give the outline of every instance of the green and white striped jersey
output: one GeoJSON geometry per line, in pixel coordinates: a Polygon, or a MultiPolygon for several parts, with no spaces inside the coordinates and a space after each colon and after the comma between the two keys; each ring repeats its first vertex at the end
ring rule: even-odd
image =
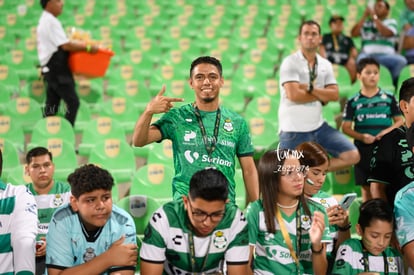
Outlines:
{"type": "Polygon", "coordinates": [[[71,192],[71,188],[68,183],[64,182],[55,181],[52,188],[48,194],[43,195],[39,195],[35,190],[32,183],[28,184],[28,187],[34,196],[37,204],[39,225],[38,223],[38,238],[47,234],[49,223],[55,210],[59,207],[64,204],[69,203],[71,192]]]}
{"type": "Polygon", "coordinates": [[[37,230],[37,212],[35,199],[26,186],[14,186],[10,184],[5,184],[0,179],[0,274],[35,274],[35,241],[37,230]]]}
{"type": "MultiPolygon", "coordinates": [[[[360,240],[356,239],[348,239],[339,247],[333,269],[331,274],[338,275],[356,275],[365,271],[364,262],[363,248],[360,240]]],[[[384,274],[385,266],[388,266],[388,273],[386,274],[393,275],[404,274],[404,268],[403,261],[399,252],[391,247],[387,247],[384,252],[384,255],[375,256],[367,252],[368,272],[376,272],[382,275],[384,274]]]]}
{"type": "MultiPolygon", "coordinates": [[[[249,242],[251,246],[255,246],[255,256],[253,269],[255,274],[263,274],[267,275],[274,274],[298,274],[297,266],[284,239],[279,225],[275,216],[276,232],[268,232],[265,222],[263,205],[261,200],[257,200],[249,205],[247,211],[247,215],[249,230],[249,242]]],[[[309,230],[311,226],[311,219],[304,211],[302,204],[300,202],[300,235],[301,237],[299,259],[300,261],[299,274],[313,274],[311,244],[309,234],[309,230]]],[[[282,217],[285,222],[294,250],[297,251],[297,235],[296,212],[289,216],[285,215],[282,211],[282,217]]],[[[323,206],[309,199],[307,203],[311,214],[316,211],[325,213],[325,225],[328,225],[328,219],[325,210],[323,206]]],[[[329,226],[326,226],[321,242],[329,243],[333,240],[329,234],[329,226]]]]}
{"type": "Polygon", "coordinates": [[[249,253],[247,223],[246,219],[242,212],[232,203],[227,203],[225,215],[221,221],[209,236],[203,237],[194,236],[195,257],[191,256],[190,242],[191,230],[189,225],[190,223],[184,205],[183,201],[174,201],[166,204],[157,210],[154,214],[146,230],[140,253],[140,260],[155,263],[164,263],[164,274],[189,274],[205,272],[207,274],[221,271],[224,263],[231,264],[247,264],[249,257],[249,253]],[[195,259],[195,264],[196,270],[192,270],[192,266],[191,259],[195,259]],[[200,269],[204,264],[204,269],[200,269]]]}

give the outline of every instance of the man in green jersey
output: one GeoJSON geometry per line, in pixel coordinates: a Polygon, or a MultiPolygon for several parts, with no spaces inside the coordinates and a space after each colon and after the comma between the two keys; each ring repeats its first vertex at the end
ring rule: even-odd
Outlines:
{"type": "Polygon", "coordinates": [[[142,146],[154,142],[159,142],[164,139],[170,139],[173,144],[173,154],[175,170],[175,175],[173,179],[173,196],[175,200],[180,200],[182,195],[187,195],[190,178],[197,171],[204,168],[213,166],[225,174],[229,182],[229,197],[230,201],[235,201],[235,184],[234,179],[236,162],[235,157],[239,159],[249,202],[258,199],[258,184],[257,173],[253,157],[254,150],[252,144],[248,127],[244,119],[238,114],[219,105],[219,92],[224,83],[221,62],[214,57],[204,56],[196,59],[191,63],[189,84],[195,93],[195,101],[177,108],[173,108],[173,103],[183,101],[183,99],[164,96],[165,85],[161,90],[146,107],[136,124],[133,136],[133,145],[142,146]],[[151,123],[154,114],[165,113],[161,118],[152,124],[151,123]]]}
{"type": "Polygon", "coordinates": [[[182,200],[169,202],[155,212],[147,228],[140,252],[141,264],[141,274],[159,275],[164,274],[225,274],[223,268],[226,263],[227,274],[232,275],[246,274],[249,254],[247,222],[242,212],[232,203],[228,201],[228,182],[224,174],[213,168],[197,171],[190,180],[189,193],[182,200]]]}
{"type": "Polygon", "coordinates": [[[27,152],[26,159],[25,173],[31,178],[32,183],[28,184],[28,188],[34,196],[38,207],[38,230],[36,250],[36,275],[41,275],[45,273],[46,235],[48,231],[49,223],[56,208],[69,202],[71,193],[70,186],[68,183],[56,181],[53,179],[54,171],[54,166],[51,152],[47,148],[41,147],[36,147],[27,152]]]}

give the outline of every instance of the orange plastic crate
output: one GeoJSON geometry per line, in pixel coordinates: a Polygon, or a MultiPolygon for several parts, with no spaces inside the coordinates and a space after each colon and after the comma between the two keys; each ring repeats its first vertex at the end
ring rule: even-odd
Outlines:
{"type": "Polygon", "coordinates": [[[78,52],[71,52],[69,59],[69,66],[71,70],[74,74],[81,75],[91,78],[98,77],[103,77],[105,74],[110,62],[110,58],[115,54],[112,51],[104,49],[99,49],[96,53],[78,52]]]}

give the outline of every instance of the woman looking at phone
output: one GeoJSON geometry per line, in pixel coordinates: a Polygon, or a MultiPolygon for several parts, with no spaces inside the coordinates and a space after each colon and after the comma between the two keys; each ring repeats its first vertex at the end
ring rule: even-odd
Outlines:
{"type": "Polygon", "coordinates": [[[330,235],[333,241],[327,245],[328,275],[335,259],[335,254],[337,249],[342,242],[350,238],[350,232],[351,224],[349,223],[347,209],[342,208],[334,197],[327,193],[321,190],[325,180],[329,165],[329,156],[322,146],[315,142],[314,141],[301,143],[296,147],[296,151],[301,154],[299,161],[303,167],[306,167],[307,171],[305,178],[304,191],[304,196],[319,203],[325,207],[328,218],[330,235]]]}

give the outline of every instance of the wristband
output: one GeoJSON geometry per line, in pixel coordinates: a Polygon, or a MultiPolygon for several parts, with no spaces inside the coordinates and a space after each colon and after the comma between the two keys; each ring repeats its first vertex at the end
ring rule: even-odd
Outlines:
{"type": "Polygon", "coordinates": [[[310,83],[309,84],[307,91],[310,95],[311,94],[313,90],[313,83],[312,82],[310,83]]]}
{"type": "Polygon", "coordinates": [[[312,243],[311,245],[311,250],[313,254],[321,254],[324,248],[324,246],[322,243],[321,246],[320,250],[316,251],[317,250],[314,250],[312,243]]]}
{"type": "Polygon", "coordinates": [[[349,230],[351,227],[352,226],[351,223],[348,223],[347,225],[343,227],[337,226],[338,230],[343,232],[349,230]]]}
{"type": "Polygon", "coordinates": [[[92,45],[88,44],[86,46],[86,52],[88,52],[88,54],[91,50],[91,46],[92,45]]]}

